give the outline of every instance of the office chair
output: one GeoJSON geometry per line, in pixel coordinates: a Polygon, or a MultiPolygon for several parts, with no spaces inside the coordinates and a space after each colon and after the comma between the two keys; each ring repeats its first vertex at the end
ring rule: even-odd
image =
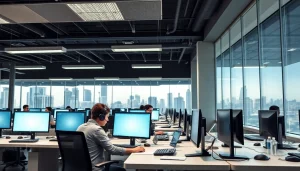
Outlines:
{"type": "Polygon", "coordinates": [[[62,158],[63,166],[62,171],[92,171],[92,168],[95,167],[99,168],[104,167],[104,171],[109,171],[109,169],[110,165],[114,163],[118,163],[118,161],[106,161],[93,166],[92,165],[87,145],[84,134],[83,132],[63,131],[56,131],[56,134],[58,142],[60,153],[62,158]]]}
{"type": "Polygon", "coordinates": [[[5,166],[2,171],[3,171],[7,170],[5,169],[9,167],[20,166],[22,167],[22,170],[25,170],[25,165],[28,164],[24,161],[21,161],[21,159],[20,155],[21,151],[20,147],[17,147],[16,155],[16,159],[15,161],[6,163],[5,166]]]}

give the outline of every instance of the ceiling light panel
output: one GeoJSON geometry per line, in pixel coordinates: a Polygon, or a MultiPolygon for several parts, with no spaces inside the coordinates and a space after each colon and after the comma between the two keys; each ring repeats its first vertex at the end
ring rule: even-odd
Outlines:
{"type": "Polygon", "coordinates": [[[63,77],[59,78],[49,78],[49,80],[54,81],[65,81],[72,80],[72,78],[66,77],[63,77]]]}
{"type": "Polygon", "coordinates": [[[103,65],[62,65],[62,68],[65,69],[105,69],[105,66],[103,65]]]}
{"type": "Polygon", "coordinates": [[[15,69],[20,70],[42,70],[47,68],[44,66],[16,66],[15,69]]]}
{"type": "Polygon", "coordinates": [[[67,4],[71,10],[72,10],[80,17],[85,21],[113,21],[124,20],[124,18],[118,7],[116,3],[81,3],[79,4],[67,4]]]}
{"type": "Polygon", "coordinates": [[[162,64],[132,64],[132,68],[135,69],[157,69],[162,68],[162,64]]]}
{"type": "Polygon", "coordinates": [[[20,47],[6,48],[3,50],[7,53],[12,54],[37,54],[54,53],[65,53],[66,51],[66,49],[64,47],[60,46],[54,46],[52,47],[20,47]]]}
{"type": "Polygon", "coordinates": [[[112,51],[115,52],[135,52],[146,51],[150,52],[157,51],[162,51],[162,45],[115,45],[111,46],[112,51]]]}
{"type": "Polygon", "coordinates": [[[121,78],[117,77],[96,77],[93,79],[98,80],[118,80],[121,78]]]}

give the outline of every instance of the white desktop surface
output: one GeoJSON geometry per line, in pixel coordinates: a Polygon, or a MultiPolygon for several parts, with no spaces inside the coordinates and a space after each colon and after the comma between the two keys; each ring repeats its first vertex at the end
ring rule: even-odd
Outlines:
{"type": "MultiPolygon", "coordinates": [[[[211,157],[187,157],[185,161],[167,160],[160,160],[160,156],[154,156],[153,154],[156,149],[162,148],[161,146],[155,147],[151,146],[153,147],[145,147],[146,153],[145,151],[146,154],[139,153],[137,154],[131,154],[124,163],[124,167],[127,169],[151,169],[155,170],[159,169],[176,170],[224,170],[230,171],[230,166],[227,162],[223,161],[219,161],[214,159],[211,157]]],[[[184,157],[185,154],[194,153],[196,152],[197,148],[193,147],[182,147],[178,146],[180,147],[176,147],[177,153],[176,151],[176,156],[180,157],[184,157]]],[[[163,147],[166,148],[173,148],[171,147],[163,147]]]]}

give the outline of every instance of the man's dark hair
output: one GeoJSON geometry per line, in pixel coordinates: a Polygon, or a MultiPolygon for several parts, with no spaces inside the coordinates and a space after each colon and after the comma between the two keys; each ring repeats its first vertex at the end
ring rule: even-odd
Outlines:
{"type": "Polygon", "coordinates": [[[23,109],[28,108],[30,106],[28,105],[23,105],[23,109]]]}
{"type": "Polygon", "coordinates": [[[150,110],[148,109],[153,108],[153,106],[149,104],[145,105],[144,108],[146,110],[150,110]]]}
{"type": "Polygon", "coordinates": [[[95,120],[99,117],[100,112],[102,115],[105,111],[105,115],[110,112],[110,108],[104,104],[100,103],[96,103],[98,104],[95,104],[91,110],[92,118],[92,119],[96,119],[95,120]]]}
{"type": "Polygon", "coordinates": [[[273,105],[269,107],[269,110],[273,110],[280,111],[280,108],[278,106],[274,105],[273,105]]]}
{"type": "Polygon", "coordinates": [[[67,106],[66,109],[71,109],[71,107],[69,106],[67,106]]]}
{"type": "Polygon", "coordinates": [[[140,110],[144,110],[145,108],[145,106],[144,105],[140,105],[140,110]]]}
{"type": "Polygon", "coordinates": [[[52,110],[52,108],[50,107],[46,107],[46,108],[50,113],[52,110]]]}

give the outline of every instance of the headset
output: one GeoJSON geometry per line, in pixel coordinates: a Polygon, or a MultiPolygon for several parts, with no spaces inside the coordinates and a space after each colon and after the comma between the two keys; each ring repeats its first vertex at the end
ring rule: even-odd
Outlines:
{"type": "Polygon", "coordinates": [[[104,107],[101,111],[100,109],[100,113],[98,115],[99,120],[100,118],[100,121],[104,121],[107,113],[107,111],[106,113],[107,109],[104,105],[104,107]]]}

